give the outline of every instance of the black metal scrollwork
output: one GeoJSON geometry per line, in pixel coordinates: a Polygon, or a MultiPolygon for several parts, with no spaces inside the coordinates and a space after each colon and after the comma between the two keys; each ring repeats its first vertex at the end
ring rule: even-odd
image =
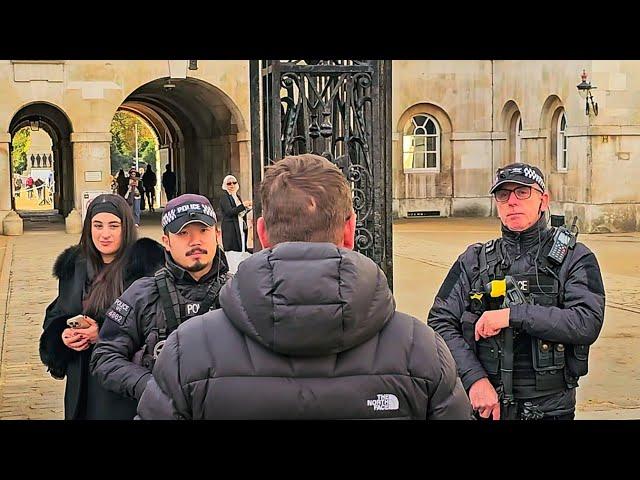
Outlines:
{"type": "MultiPolygon", "coordinates": [[[[387,110],[390,103],[390,69],[384,61],[372,60],[295,60],[279,61],[272,60],[259,62],[260,76],[254,80],[254,85],[262,84],[262,129],[255,128],[252,140],[256,146],[260,139],[264,149],[261,156],[263,165],[256,164],[258,156],[254,157],[254,168],[258,168],[284,156],[305,153],[314,153],[325,156],[339,167],[351,184],[356,215],[356,249],[374,260],[385,271],[391,285],[392,264],[391,257],[391,217],[390,178],[390,165],[389,130],[387,110]]],[[[252,110],[256,105],[258,96],[252,96],[252,110]]]]}

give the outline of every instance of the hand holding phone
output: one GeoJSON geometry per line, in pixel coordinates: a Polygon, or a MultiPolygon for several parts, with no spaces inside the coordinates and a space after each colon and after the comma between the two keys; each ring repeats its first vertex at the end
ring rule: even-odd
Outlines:
{"type": "Polygon", "coordinates": [[[74,328],[81,329],[87,328],[91,325],[86,319],[84,315],[77,315],[67,320],[67,324],[70,328],[74,328]]]}

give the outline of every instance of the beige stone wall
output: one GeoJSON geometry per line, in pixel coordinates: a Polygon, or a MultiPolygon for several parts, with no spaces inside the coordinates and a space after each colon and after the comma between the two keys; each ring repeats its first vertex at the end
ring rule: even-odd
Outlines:
{"type": "Polygon", "coordinates": [[[583,231],[623,231],[639,229],[640,170],[640,61],[594,61],[590,60],[552,61],[393,61],[393,176],[394,216],[405,216],[407,211],[440,209],[442,215],[489,215],[494,209],[486,192],[495,168],[514,161],[514,114],[518,111],[522,119],[521,160],[537,165],[544,170],[552,200],[552,214],[579,215],[583,231]],[[442,166],[439,173],[406,174],[402,166],[402,131],[404,123],[418,110],[435,115],[443,126],[442,149],[442,166]],[[567,119],[568,171],[557,169],[556,120],[559,107],[564,109],[567,119]],[[585,103],[576,90],[583,68],[590,74],[588,80],[598,88],[592,91],[599,106],[599,116],[585,116],[585,103]]]}
{"type": "MultiPolygon", "coordinates": [[[[514,111],[519,111],[522,117],[522,160],[541,166],[547,175],[553,213],[579,214],[585,231],[621,231],[640,228],[639,204],[640,148],[640,61],[553,60],[499,61],[480,60],[424,61],[396,60],[392,69],[392,167],[394,216],[404,216],[411,210],[438,210],[443,215],[490,215],[493,209],[487,191],[495,168],[513,160],[512,123],[514,111]],[[441,165],[438,173],[406,173],[402,164],[402,139],[404,127],[414,113],[427,113],[437,119],[441,128],[441,165]],[[566,111],[569,167],[567,173],[556,169],[554,114],[560,106],[566,111]],[[589,80],[599,88],[593,91],[600,110],[597,117],[584,115],[584,102],[576,90],[583,67],[589,74],[589,80]]],[[[128,96],[142,85],[168,76],[168,62],[164,60],[13,61],[1,60],[0,65],[0,135],[7,134],[11,120],[19,110],[30,103],[45,102],[57,106],[68,118],[73,128],[75,199],[78,203],[82,189],[95,189],[96,183],[84,181],[84,171],[102,170],[105,180],[109,173],[108,135],[112,117],[128,96]]],[[[196,71],[188,71],[188,76],[205,82],[220,93],[218,103],[211,106],[212,114],[222,116],[227,107],[231,112],[232,129],[202,143],[202,151],[222,160],[224,167],[237,175],[245,196],[251,187],[249,64],[247,60],[229,61],[201,61],[196,71]]],[[[194,185],[219,187],[221,173],[208,164],[194,185]]],[[[10,198],[9,181],[0,175],[0,211],[10,198]]],[[[8,146],[0,147],[0,166],[8,161],[8,146]]]]}
{"type": "Polygon", "coordinates": [[[87,191],[102,191],[106,193],[111,193],[110,158],[110,148],[111,134],[93,133],[94,134],[82,133],[73,133],[71,140],[73,144],[73,157],[75,193],[74,197],[76,208],[80,212],[82,203],[82,192],[87,191]],[[91,176],[92,172],[102,172],[101,180],[93,180],[91,176]]]}
{"type": "Polygon", "coordinates": [[[51,154],[51,148],[52,144],[51,139],[47,133],[42,130],[32,131],[30,133],[31,142],[30,149],[27,153],[28,158],[32,154],[51,154]]]}
{"type": "MultiPolygon", "coordinates": [[[[130,94],[139,87],[154,80],[168,77],[168,60],[81,60],[32,62],[2,60],[0,64],[0,134],[8,132],[11,119],[22,107],[35,102],[43,102],[55,105],[66,114],[72,126],[74,137],[74,172],[76,208],[83,189],[108,186],[107,182],[86,184],[83,179],[85,170],[102,170],[104,180],[110,175],[108,139],[110,123],[116,111],[130,94]]],[[[239,179],[245,191],[250,191],[250,155],[248,142],[249,122],[249,62],[241,60],[235,61],[198,61],[198,70],[188,72],[188,77],[198,79],[211,85],[219,92],[221,101],[232,113],[238,136],[243,137],[239,146],[230,147],[228,138],[220,139],[221,146],[211,146],[236,154],[228,162],[241,170],[239,179]]],[[[7,182],[0,182],[0,197],[6,197],[7,182]]],[[[204,178],[212,178],[208,173],[204,178]]]]}
{"type": "Polygon", "coordinates": [[[11,208],[11,196],[10,181],[11,177],[10,174],[9,161],[10,137],[8,134],[0,132],[0,218],[0,222],[3,217],[11,208]]]}
{"type": "Polygon", "coordinates": [[[488,181],[491,169],[491,63],[487,61],[403,61],[393,61],[392,69],[393,81],[392,103],[393,157],[392,175],[393,179],[394,216],[403,216],[410,210],[440,210],[441,214],[447,216],[457,211],[460,215],[484,212],[483,200],[476,197],[483,195],[483,189],[478,181],[480,177],[488,181]],[[439,173],[406,173],[402,163],[402,139],[404,129],[414,114],[426,113],[437,119],[441,129],[441,164],[439,173]],[[452,197],[473,198],[468,204],[452,202],[452,197]]]}

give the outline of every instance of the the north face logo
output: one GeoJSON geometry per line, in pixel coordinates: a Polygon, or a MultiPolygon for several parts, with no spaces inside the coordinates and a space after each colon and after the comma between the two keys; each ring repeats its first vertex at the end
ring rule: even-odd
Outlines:
{"type": "Polygon", "coordinates": [[[377,399],[373,400],[367,400],[367,407],[373,407],[374,411],[389,410],[399,410],[399,400],[395,395],[391,394],[377,394],[377,399]]]}

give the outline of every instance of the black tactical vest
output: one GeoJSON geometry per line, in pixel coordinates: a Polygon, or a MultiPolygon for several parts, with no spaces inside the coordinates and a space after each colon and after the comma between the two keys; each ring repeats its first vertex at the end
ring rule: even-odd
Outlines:
{"type": "Polygon", "coordinates": [[[163,314],[156,317],[156,326],[147,337],[143,348],[134,359],[134,363],[140,364],[151,370],[169,334],[178,327],[178,325],[192,317],[203,314],[219,307],[218,300],[219,292],[228,278],[227,274],[220,275],[211,283],[204,296],[200,301],[186,299],[175,286],[172,277],[167,271],[165,267],[158,270],[154,275],[159,294],[159,300],[162,306],[163,314]]]}
{"type": "MultiPolygon", "coordinates": [[[[565,345],[532,337],[522,330],[514,329],[513,354],[513,393],[516,399],[526,399],[548,395],[576,385],[565,373],[565,345]]],[[[479,254],[480,270],[477,277],[472,283],[472,288],[476,291],[483,291],[485,285],[491,281],[503,279],[507,273],[513,277],[529,303],[536,305],[561,307],[562,294],[560,281],[556,271],[560,269],[547,260],[546,256],[552,245],[552,235],[540,248],[537,264],[531,267],[529,272],[511,275],[508,271],[509,266],[505,262],[504,246],[502,239],[492,240],[483,245],[479,254]]],[[[494,336],[475,341],[475,350],[478,358],[488,374],[490,382],[496,387],[500,385],[500,344],[494,336]]],[[[499,303],[490,302],[485,302],[484,311],[501,308],[499,303]]],[[[478,315],[477,320],[482,311],[475,311],[478,315]]]]}

